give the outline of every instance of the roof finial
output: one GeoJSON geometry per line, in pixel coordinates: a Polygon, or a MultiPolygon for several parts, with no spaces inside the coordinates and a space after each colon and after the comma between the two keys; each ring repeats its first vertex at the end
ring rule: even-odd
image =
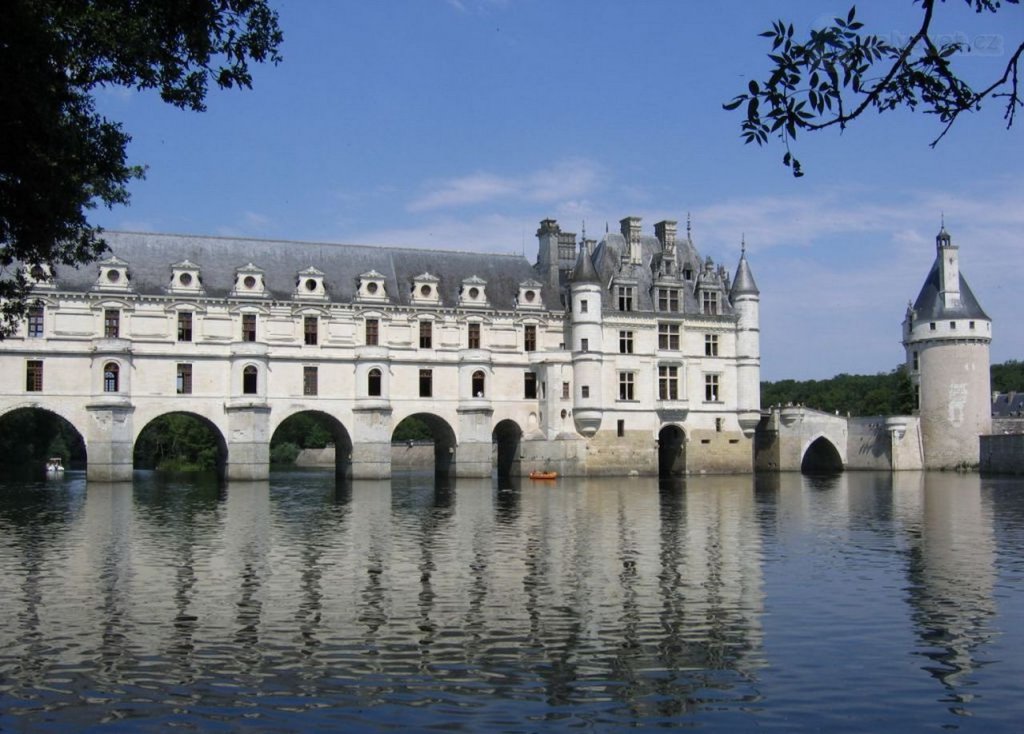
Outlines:
{"type": "Polygon", "coordinates": [[[687,213],[686,232],[687,230],[687,239],[691,239],[691,215],[689,211],[687,213]]]}
{"type": "Polygon", "coordinates": [[[741,233],[741,256],[744,256],[746,247],[745,244],[745,233],[741,233]]]}
{"type": "Polygon", "coordinates": [[[585,244],[586,240],[586,233],[585,220],[582,220],[581,225],[581,236],[585,244]]]}

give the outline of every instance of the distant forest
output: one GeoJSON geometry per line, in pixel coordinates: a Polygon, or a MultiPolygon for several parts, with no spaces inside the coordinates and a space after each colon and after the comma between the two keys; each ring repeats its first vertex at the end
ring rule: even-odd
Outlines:
{"type": "MultiPolygon", "coordinates": [[[[914,397],[911,382],[901,365],[890,372],[871,375],[859,375],[841,374],[826,380],[785,380],[761,383],[761,406],[765,408],[775,405],[799,404],[824,411],[858,416],[873,415],[908,415],[914,410],[914,397]]],[[[1024,361],[1012,360],[991,366],[992,391],[997,392],[1024,392],[1024,361]]]]}

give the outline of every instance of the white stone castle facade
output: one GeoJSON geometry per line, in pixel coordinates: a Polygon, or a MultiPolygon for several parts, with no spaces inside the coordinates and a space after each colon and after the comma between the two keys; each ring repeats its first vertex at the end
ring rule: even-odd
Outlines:
{"type": "Polygon", "coordinates": [[[699,254],[689,235],[678,237],[675,221],[658,222],[653,235],[642,233],[639,218],[629,217],[599,242],[577,238],[550,219],[540,222],[537,263],[518,256],[326,244],[109,232],[110,257],[82,270],[33,268],[35,283],[30,315],[18,333],[0,343],[0,415],[26,407],[53,411],[73,424],[85,438],[89,478],[114,482],[131,478],[134,445],[144,427],[161,415],[184,412],[197,416],[216,431],[228,478],[264,478],[269,472],[269,442],[278,425],[296,413],[314,411],[328,416],[335,433],[339,471],[356,478],[389,477],[392,433],[404,418],[418,415],[435,433],[435,468],[461,476],[488,476],[495,470],[516,475],[547,468],[570,476],[752,471],[752,435],[760,417],[759,293],[744,253],[733,276],[699,254]]]}

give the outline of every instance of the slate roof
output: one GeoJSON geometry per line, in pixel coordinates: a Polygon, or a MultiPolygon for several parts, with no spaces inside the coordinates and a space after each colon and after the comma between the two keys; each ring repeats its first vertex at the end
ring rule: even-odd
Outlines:
{"type": "Polygon", "coordinates": [[[994,396],[992,407],[992,415],[995,417],[1005,417],[1024,416],[1024,393],[1012,392],[1007,393],[999,393],[994,396]]]}
{"type": "Polygon", "coordinates": [[[920,320],[967,319],[989,320],[961,273],[959,277],[960,295],[960,305],[950,308],[945,307],[940,291],[940,263],[937,258],[913,306],[916,313],[915,317],[920,320]]]}
{"type": "MultiPolygon", "coordinates": [[[[657,280],[661,282],[656,272],[663,256],[663,248],[657,237],[652,235],[640,235],[641,261],[639,265],[622,264],[623,254],[628,252],[628,243],[621,233],[609,232],[594,249],[593,262],[601,283],[605,309],[609,308],[614,294],[607,288],[615,277],[628,279],[637,284],[634,309],[638,311],[655,311],[656,290],[653,283],[657,280]]],[[[704,262],[691,239],[676,240],[677,276],[666,280],[676,280],[681,287],[681,313],[699,314],[701,308],[696,295],[695,285],[704,268],[704,262]],[[693,280],[687,282],[681,275],[688,268],[693,274],[693,280]]],[[[722,315],[730,315],[734,311],[727,298],[720,306],[722,315]]]]}
{"type": "MultiPolygon", "coordinates": [[[[170,282],[172,264],[187,260],[199,267],[206,297],[227,297],[234,287],[236,270],[251,262],[264,271],[267,293],[271,299],[292,301],[298,274],[312,266],[322,271],[329,301],[349,303],[354,300],[360,274],[376,271],[384,277],[390,305],[409,305],[413,278],[427,272],[438,275],[442,305],[457,307],[460,286],[465,279],[476,276],[486,281],[486,293],[491,307],[500,310],[512,310],[522,282],[538,279],[533,267],[523,256],[435,250],[219,237],[105,231],[103,235],[113,255],[128,263],[132,292],[144,295],[164,295],[170,282]]],[[[94,264],[75,270],[62,265],[56,268],[56,284],[61,290],[91,291],[96,282],[98,267],[94,264]]],[[[549,309],[561,310],[559,295],[550,288],[542,288],[542,298],[549,309]]]]}
{"type": "Polygon", "coordinates": [[[742,294],[751,294],[758,295],[759,291],[755,282],[744,252],[741,256],[737,269],[734,281],[730,293],[730,297],[742,294]]]}

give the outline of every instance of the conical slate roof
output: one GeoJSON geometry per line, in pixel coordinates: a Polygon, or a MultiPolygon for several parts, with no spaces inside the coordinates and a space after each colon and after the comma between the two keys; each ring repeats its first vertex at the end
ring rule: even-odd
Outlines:
{"type": "Polygon", "coordinates": [[[981,307],[962,274],[959,275],[960,302],[958,306],[947,308],[941,295],[940,274],[940,262],[937,258],[913,306],[917,318],[921,320],[967,319],[990,320],[981,307]]]}
{"type": "Polygon", "coordinates": [[[759,295],[759,291],[755,282],[748,262],[743,251],[741,255],[730,293],[730,299],[734,298],[738,295],[759,295]]]}
{"type": "Polygon", "coordinates": [[[587,246],[581,246],[579,255],[571,276],[571,283],[600,283],[600,279],[594,266],[592,258],[587,246]]]}

